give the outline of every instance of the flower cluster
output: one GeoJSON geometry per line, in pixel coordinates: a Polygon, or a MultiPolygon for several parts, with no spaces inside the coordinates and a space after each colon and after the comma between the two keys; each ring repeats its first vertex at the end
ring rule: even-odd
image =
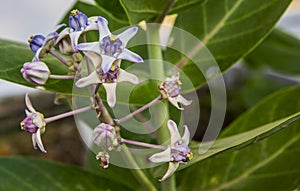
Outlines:
{"type": "Polygon", "coordinates": [[[121,123],[148,108],[153,104],[161,100],[166,99],[178,109],[183,110],[183,106],[191,105],[191,101],[186,100],[181,94],[181,83],[179,79],[179,73],[167,78],[161,83],[156,91],[160,93],[159,97],[140,109],[120,119],[113,120],[102,101],[101,97],[98,92],[98,87],[103,86],[106,91],[106,100],[109,107],[114,107],[116,103],[116,91],[117,83],[124,82],[129,82],[133,84],[139,84],[139,79],[136,75],[129,73],[122,68],[121,61],[125,60],[136,63],[140,63],[144,61],[139,55],[126,48],[127,44],[138,33],[138,26],[131,27],[118,34],[112,34],[108,26],[108,21],[101,16],[88,17],[77,9],[70,12],[68,27],[65,23],[57,26],[46,36],[40,34],[30,37],[28,41],[30,48],[35,54],[31,62],[26,62],[21,69],[21,73],[26,81],[39,86],[45,85],[47,89],[48,78],[64,80],[75,80],[75,85],[79,88],[87,87],[91,95],[91,106],[89,106],[61,114],[51,117],[45,118],[43,114],[34,109],[28,95],[25,96],[25,102],[28,110],[25,110],[26,117],[21,123],[21,129],[31,134],[34,148],[39,148],[42,152],[47,153],[42,142],[41,135],[45,132],[46,124],[59,119],[84,112],[93,109],[96,111],[101,123],[94,128],[92,136],[94,144],[98,146],[100,150],[96,157],[100,162],[100,166],[104,168],[108,168],[110,156],[109,153],[113,150],[122,151],[122,144],[131,144],[139,146],[162,149],[164,151],[154,154],[148,158],[151,163],[169,162],[169,169],[160,181],[164,180],[173,174],[178,167],[179,163],[187,163],[192,157],[192,153],[188,145],[190,136],[188,128],[184,125],[184,133],[181,138],[176,124],[171,120],[169,120],[167,126],[170,133],[170,144],[167,146],[148,144],[122,138],[121,133],[122,125],[121,123]],[[52,74],[47,63],[42,60],[50,54],[58,59],[57,60],[67,67],[68,71],[65,75],[58,75],[52,74]],[[95,31],[99,33],[99,37],[97,41],[93,42],[87,42],[87,36],[89,31],[95,31]]]}

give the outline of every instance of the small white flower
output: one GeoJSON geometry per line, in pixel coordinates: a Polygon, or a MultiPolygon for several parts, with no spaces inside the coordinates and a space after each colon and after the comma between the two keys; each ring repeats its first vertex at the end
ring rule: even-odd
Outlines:
{"type": "Polygon", "coordinates": [[[27,117],[20,123],[21,129],[24,130],[29,133],[32,134],[32,138],[33,146],[36,150],[37,149],[37,145],[41,151],[45,153],[47,152],[44,148],[41,138],[41,134],[42,134],[45,132],[46,122],[45,122],[43,114],[40,113],[36,111],[33,107],[29,98],[28,94],[26,94],[25,97],[25,101],[27,108],[25,111],[27,117]]]}
{"type": "Polygon", "coordinates": [[[23,77],[26,81],[39,85],[44,85],[48,79],[50,75],[50,71],[46,64],[44,62],[38,61],[32,62],[26,62],[23,66],[21,70],[23,77]]]}
{"type": "Polygon", "coordinates": [[[117,83],[126,81],[131,83],[136,84],[140,81],[139,80],[134,74],[129,73],[124,70],[120,68],[120,60],[116,60],[115,58],[108,56],[104,55],[100,56],[98,54],[91,52],[85,52],[85,55],[89,57],[94,65],[95,67],[95,71],[94,71],[89,75],[80,79],[76,82],[76,86],[80,88],[81,87],[85,87],[94,84],[102,83],[102,84],[106,91],[107,102],[110,107],[114,106],[116,102],[116,87],[117,83]],[[109,62],[113,63],[107,72],[103,72],[101,65],[108,63],[109,62]]]}
{"type": "Polygon", "coordinates": [[[108,62],[104,64],[101,65],[102,69],[105,73],[111,68],[114,59],[123,59],[133,62],[143,62],[143,59],[137,54],[125,48],[129,40],[137,33],[138,29],[138,27],[133,27],[129,28],[120,34],[116,35],[111,34],[111,33],[108,27],[108,21],[104,18],[100,16],[99,16],[97,21],[99,33],[99,42],[83,43],[77,45],[77,49],[83,51],[91,51],[96,53],[100,55],[103,55],[108,56],[114,58],[109,60],[112,62],[108,62]]]}
{"type": "Polygon", "coordinates": [[[179,163],[185,163],[191,160],[193,155],[192,154],[191,150],[188,146],[190,140],[190,134],[188,129],[187,126],[184,126],[184,133],[182,137],[179,134],[177,126],[175,122],[169,119],[168,123],[168,127],[170,134],[170,144],[167,148],[167,149],[159,153],[153,154],[149,159],[150,161],[154,163],[169,162],[169,167],[167,171],[164,176],[159,181],[163,181],[169,177],[175,172],[179,165],[179,163]]]}
{"type": "Polygon", "coordinates": [[[117,135],[115,128],[108,124],[102,123],[96,127],[93,132],[93,142],[97,145],[103,149],[107,151],[113,150],[114,148],[119,146],[117,135]]]}
{"type": "Polygon", "coordinates": [[[186,100],[184,97],[180,95],[181,87],[182,84],[181,83],[179,80],[179,73],[177,73],[177,74],[165,79],[159,86],[160,91],[163,99],[168,99],[170,103],[174,105],[176,107],[181,110],[183,110],[183,108],[181,107],[179,107],[178,103],[180,103],[185,106],[189,105],[193,102],[189,100],[186,100]]]}

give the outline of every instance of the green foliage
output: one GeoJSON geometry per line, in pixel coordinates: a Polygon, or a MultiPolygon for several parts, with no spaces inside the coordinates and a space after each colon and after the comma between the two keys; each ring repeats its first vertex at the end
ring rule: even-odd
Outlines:
{"type": "Polygon", "coordinates": [[[4,157],[0,159],[1,168],[0,166],[0,177],[1,179],[0,190],[14,190],[18,191],[25,190],[39,191],[50,190],[63,190],[98,191],[105,191],[110,190],[114,191],[125,190],[132,190],[126,186],[114,181],[110,180],[104,175],[98,175],[79,168],[77,167],[35,159],[23,158],[20,157],[16,158],[6,158],[4,157]]]}

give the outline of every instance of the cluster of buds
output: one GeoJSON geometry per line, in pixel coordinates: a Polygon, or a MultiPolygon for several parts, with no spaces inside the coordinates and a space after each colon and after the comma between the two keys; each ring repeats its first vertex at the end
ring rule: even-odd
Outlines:
{"type": "MultiPolygon", "coordinates": [[[[108,21],[104,18],[100,16],[88,17],[77,9],[70,12],[68,28],[65,24],[58,25],[47,36],[39,35],[32,36],[28,41],[30,48],[35,54],[31,62],[26,62],[22,67],[21,72],[25,80],[36,85],[45,85],[49,78],[58,79],[76,79],[75,85],[79,88],[88,87],[91,93],[92,106],[89,106],[52,117],[44,118],[44,115],[34,109],[26,93],[25,100],[28,110],[26,110],[26,117],[21,123],[21,129],[31,134],[34,148],[39,148],[42,152],[46,153],[40,136],[45,132],[46,124],[59,119],[87,111],[91,109],[95,109],[100,117],[104,113],[100,110],[98,113],[99,108],[105,108],[98,93],[99,85],[103,86],[106,91],[106,97],[109,107],[114,107],[116,103],[116,89],[117,83],[124,82],[129,82],[133,84],[138,84],[139,80],[136,75],[129,73],[122,69],[120,61],[125,60],[136,63],[140,63],[144,61],[139,55],[126,48],[129,41],[135,36],[138,31],[138,27],[131,27],[119,34],[112,34],[108,26],[108,21]],[[68,75],[56,75],[52,74],[45,61],[41,60],[49,54],[56,58],[69,69],[68,75]],[[99,39],[95,42],[86,42],[86,31],[95,30],[99,32],[99,39]],[[86,64],[87,71],[85,73],[81,70],[83,64],[86,64]],[[81,37],[83,43],[78,43],[81,37]]],[[[191,104],[191,101],[186,100],[181,94],[181,85],[179,73],[165,79],[158,87],[160,94],[159,98],[146,105],[133,113],[126,116],[119,120],[113,120],[109,122],[102,120],[102,123],[95,127],[93,133],[93,143],[99,147],[101,151],[95,156],[100,162],[100,166],[104,168],[108,167],[110,158],[109,153],[113,150],[120,151],[122,144],[133,144],[139,146],[162,149],[162,152],[154,154],[148,158],[153,163],[169,162],[169,169],[161,180],[164,180],[173,174],[178,167],[179,163],[185,163],[192,159],[192,152],[188,146],[190,136],[188,128],[185,126],[182,138],[178,131],[177,125],[170,119],[167,124],[170,135],[170,142],[169,146],[154,145],[127,140],[121,137],[121,123],[150,106],[161,99],[166,99],[178,109],[183,110],[179,104],[186,106],[191,104]]]]}

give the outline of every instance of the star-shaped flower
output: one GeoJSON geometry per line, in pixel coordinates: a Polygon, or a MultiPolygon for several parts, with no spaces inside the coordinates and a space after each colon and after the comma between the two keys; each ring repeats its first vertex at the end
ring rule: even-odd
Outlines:
{"type": "MultiPolygon", "coordinates": [[[[138,27],[133,27],[129,28],[120,34],[116,35],[111,34],[111,33],[108,27],[108,21],[104,18],[100,16],[99,15],[97,25],[98,23],[99,37],[99,42],[83,43],[77,45],[77,49],[83,51],[91,51],[96,53],[100,55],[104,55],[112,57],[116,59],[124,59],[129,61],[138,63],[139,62],[143,62],[143,59],[137,54],[125,48],[129,40],[137,33],[138,29],[138,27]]],[[[114,59],[110,59],[110,62],[108,62],[104,64],[102,64],[102,70],[103,70],[105,74],[111,68],[114,59]]]]}
{"type": "Polygon", "coordinates": [[[35,54],[33,61],[39,61],[39,59],[45,56],[55,44],[55,40],[58,36],[57,30],[66,25],[64,24],[60,24],[62,25],[57,25],[47,36],[39,35],[35,35],[30,37],[28,41],[29,45],[31,49],[35,54]]]}
{"type": "Polygon", "coordinates": [[[20,123],[21,129],[24,130],[29,133],[32,134],[32,138],[33,146],[36,150],[37,149],[37,145],[41,151],[45,153],[47,152],[44,148],[41,138],[41,134],[42,134],[45,132],[46,122],[45,122],[43,114],[40,113],[36,111],[33,107],[29,98],[28,94],[26,94],[25,97],[25,101],[27,108],[25,111],[27,117],[20,123]]]}
{"type": "Polygon", "coordinates": [[[56,45],[58,43],[65,38],[69,36],[71,40],[71,44],[73,48],[73,51],[77,52],[76,51],[76,45],[78,44],[78,40],[81,34],[88,31],[93,30],[98,30],[98,28],[95,17],[89,17],[89,18],[83,13],[77,9],[73,10],[72,10],[69,17],[69,27],[66,28],[60,32],[59,36],[56,41],[56,45]]]}
{"type": "Polygon", "coordinates": [[[85,52],[85,55],[90,58],[95,67],[95,71],[94,71],[89,75],[80,79],[76,82],[76,86],[79,87],[85,87],[93,84],[97,84],[102,83],[102,84],[106,91],[107,96],[107,102],[110,107],[114,106],[116,102],[116,87],[117,83],[126,81],[131,83],[136,84],[140,81],[139,80],[134,74],[129,73],[124,70],[120,68],[120,63],[121,61],[112,57],[104,55],[100,56],[98,54],[91,52],[85,52]],[[101,66],[102,64],[106,64],[109,63],[113,63],[107,72],[103,71],[101,66]]]}
{"type": "Polygon", "coordinates": [[[159,86],[159,89],[161,93],[162,98],[164,99],[168,99],[172,105],[173,104],[176,107],[181,110],[183,110],[183,108],[181,107],[179,107],[178,103],[182,103],[181,104],[186,106],[191,104],[193,102],[189,100],[187,100],[182,96],[180,95],[181,87],[182,84],[179,79],[179,73],[177,73],[177,74],[165,79],[159,86]]]}
{"type": "Polygon", "coordinates": [[[179,165],[179,163],[185,163],[191,160],[193,155],[192,154],[191,150],[188,146],[189,142],[190,134],[188,129],[187,126],[184,126],[184,133],[182,137],[179,134],[177,126],[175,122],[169,119],[168,123],[168,127],[170,134],[170,144],[167,148],[167,149],[159,153],[153,154],[149,159],[150,161],[154,163],[169,162],[169,166],[167,171],[164,176],[159,181],[163,181],[169,177],[175,172],[179,165]]]}

